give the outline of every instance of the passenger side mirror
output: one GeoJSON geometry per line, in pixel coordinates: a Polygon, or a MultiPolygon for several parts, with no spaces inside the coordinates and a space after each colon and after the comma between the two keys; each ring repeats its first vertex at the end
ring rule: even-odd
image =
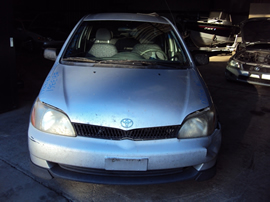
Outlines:
{"type": "Polygon", "coordinates": [[[56,52],[56,48],[46,48],[44,51],[44,58],[54,61],[56,60],[57,56],[56,52]]]}
{"type": "Polygon", "coordinates": [[[202,65],[207,65],[209,62],[209,56],[207,54],[203,53],[195,53],[194,55],[193,53],[193,58],[195,62],[195,64],[199,66],[202,65]]]}

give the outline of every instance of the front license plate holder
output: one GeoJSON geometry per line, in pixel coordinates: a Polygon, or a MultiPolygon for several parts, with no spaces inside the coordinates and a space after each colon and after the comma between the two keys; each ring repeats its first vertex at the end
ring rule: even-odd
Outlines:
{"type": "Polygon", "coordinates": [[[131,171],[145,171],[147,170],[148,162],[148,158],[140,158],[142,157],[135,158],[137,157],[129,158],[110,157],[106,157],[108,158],[105,158],[105,170],[112,170],[131,171]]]}

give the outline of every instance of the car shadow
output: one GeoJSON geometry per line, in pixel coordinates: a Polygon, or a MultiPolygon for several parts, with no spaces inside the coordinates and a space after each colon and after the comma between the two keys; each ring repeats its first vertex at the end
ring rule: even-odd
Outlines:
{"type": "Polygon", "coordinates": [[[270,127],[267,121],[270,116],[269,98],[269,87],[237,82],[227,81],[224,75],[226,64],[226,62],[221,62],[215,61],[206,66],[198,67],[208,87],[218,111],[220,120],[222,127],[222,143],[217,165],[217,176],[213,179],[218,179],[222,183],[230,184],[235,191],[243,192],[247,193],[240,198],[250,200],[253,198],[255,200],[257,196],[247,188],[239,188],[243,185],[253,187],[257,187],[262,193],[262,198],[269,194],[266,189],[261,190],[259,188],[263,183],[259,176],[266,172],[269,165],[268,161],[264,161],[262,160],[270,149],[268,144],[270,143],[269,132],[270,127]]]}

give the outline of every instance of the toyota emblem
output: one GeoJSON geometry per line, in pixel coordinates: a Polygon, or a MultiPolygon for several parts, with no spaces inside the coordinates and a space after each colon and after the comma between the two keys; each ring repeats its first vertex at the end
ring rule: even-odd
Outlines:
{"type": "Polygon", "coordinates": [[[134,122],[130,119],[126,118],[124,119],[122,119],[120,123],[121,123],[121,126],[125,128],[129,128],[132,127],[133,123],[134,122]]]}
{"type": "Polygon", "coordinates": [[[260,67],[257,66],[255,67],[254,68],[255,71],[260,71],[260,67]]]}

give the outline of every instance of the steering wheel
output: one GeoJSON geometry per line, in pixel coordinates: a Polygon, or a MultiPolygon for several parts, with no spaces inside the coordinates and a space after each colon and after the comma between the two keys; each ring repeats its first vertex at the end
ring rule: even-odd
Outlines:
{"type": "Polygon", "coordinates": [[[157,52],[162,54],[164,56],[164,60],[167,60],[168,59],[167,56],[162,50],[158,49],[150,49],[146,50],[140,53],[141,57],[142,56],[147,53],[150,52],[156,52],[157,54],[157,52]]]}

